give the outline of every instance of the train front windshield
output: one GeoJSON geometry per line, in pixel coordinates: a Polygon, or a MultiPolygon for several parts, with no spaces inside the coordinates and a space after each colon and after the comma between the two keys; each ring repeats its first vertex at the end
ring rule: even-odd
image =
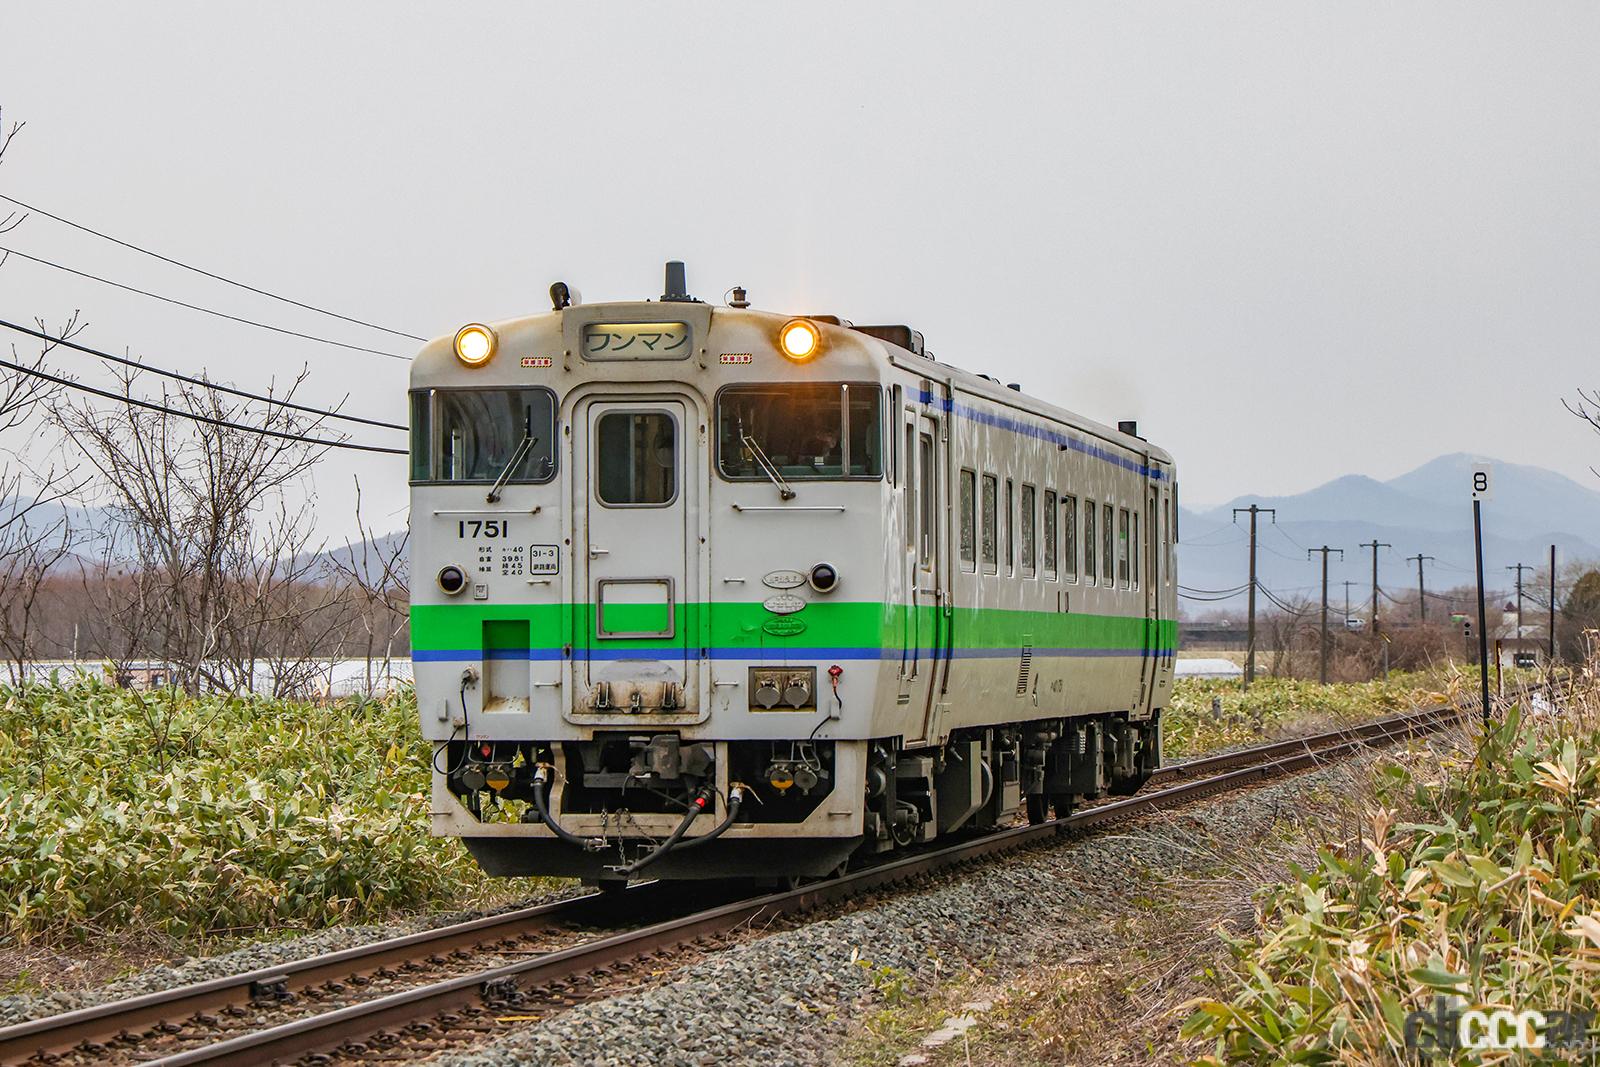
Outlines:
{"type": "Polygon", "coordinates": [[[720,471],[730,480],[763,479],[762,454],[786,480],[876,478],[882,475],[881,390],[871,383],[795,383],[729,386],[718,395],[717,409],[720,471]]]}
{"type": "Polygon", "coordinates": [[[555,473],[554,396],[546,389],[437,389],[412,392],[413,481],[494,483],[516,459],[515,467],[506,477],[507,482],[540,482],[549,480],[555,473]]]}

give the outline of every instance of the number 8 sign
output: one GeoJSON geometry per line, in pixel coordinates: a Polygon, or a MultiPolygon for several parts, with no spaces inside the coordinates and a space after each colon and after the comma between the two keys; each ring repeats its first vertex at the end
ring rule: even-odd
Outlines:
{"type": "Polygon", "coordinates": [[[1492,499],[1493,494],[1492,479],[1492,467],[1486,463],[1473,466],[1471,474],[1471,496],[1474,501],[1486,501],[1492,499]]]}

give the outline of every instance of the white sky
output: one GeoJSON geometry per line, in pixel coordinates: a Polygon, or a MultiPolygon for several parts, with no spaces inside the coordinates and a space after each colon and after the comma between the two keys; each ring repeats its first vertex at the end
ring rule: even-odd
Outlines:
{"type": "MultiPolygon", "coordinates": [[[[1600,442],[1559,408],[1559,397],[1596,381],[1593,356],[1600,325],[1600,8],[1583,4],[884,4],[728,5],[84,4],[12,0],[0,36],[0,108],[27,124],[0,168],[0,192],[265,288],[430,337],[470,320],[546,311],[548,283],[566,278],[592,300],[659,295],[663,259],[687,259],[691,291],[709,300],[743,283],[759,307],[915,325],[941,359],[988,373],[1107,422],[1129,417],[1178,457],[1187,504],[1215,503],[1241,492],[1294,493],[1349,471],[1389,478],[1444,452],[1467,451],[1553,467],[1590,484],[1600,442]]],[[[0,271],[0,317],[26,321],[84,309],[86,342],[256,389],[310,361],[312,400],[351,396],[347,411],[404,421],[405,366],[164,307],[14,259],[0,271]]],[[[232,312],[403,353],[416,345],[310,316],[172,269],[36,217],[0,244],[232,312]]],[[[359,471],[378,526],[399,525],[406,497],[401,460],[334,457],[319,470],[320,510],[333,536],[348,530],[349,475],[359,471]]],[[[62,354],[57,364],[96,381],[85,357],[62,354]]]]}

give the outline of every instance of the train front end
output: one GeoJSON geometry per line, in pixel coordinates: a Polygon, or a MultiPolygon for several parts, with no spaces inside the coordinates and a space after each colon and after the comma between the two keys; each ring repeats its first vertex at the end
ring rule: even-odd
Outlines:
{"type": "Polygon", "coordinates": [[[431,813],[435,833],[460,837],[490,874],[560,874],[594,880],[826,874],[841,864],[861,840],[872,706],[885,670],[886,517],[894,512],[885,478],[885,362],[876,341],[824,321],[711,306],[688,297],[671,268],[662,300],[568,306],[561,286],[554,290],[557,311],[507,322],[470,325],[423,348],[412,371],[412,641],[422,733],[433,745],[431,813]]]}

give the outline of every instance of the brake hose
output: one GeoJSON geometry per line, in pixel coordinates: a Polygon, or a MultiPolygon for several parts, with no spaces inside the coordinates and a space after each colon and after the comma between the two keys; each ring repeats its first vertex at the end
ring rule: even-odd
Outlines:
{"type": "Polygon", "coordinates": [[[713,794],[709,787],[703,787],[692,800],[685,815],[669,837],[653,851],[624,868],[621,873],[625,876],[630,876],[671,851],[677,846],[692,823],[705,809],[713,794]]]}
{"type": "Polygon", "coordinates": [[[598,851],[604,844],[602,839],[585,839],[563,828],[550,813],[544,784],[550,780],[551,764],[541,763],[535,769],[533,794],[536,807],[541,819],[560,839],[589,851],[598,851]]]}

